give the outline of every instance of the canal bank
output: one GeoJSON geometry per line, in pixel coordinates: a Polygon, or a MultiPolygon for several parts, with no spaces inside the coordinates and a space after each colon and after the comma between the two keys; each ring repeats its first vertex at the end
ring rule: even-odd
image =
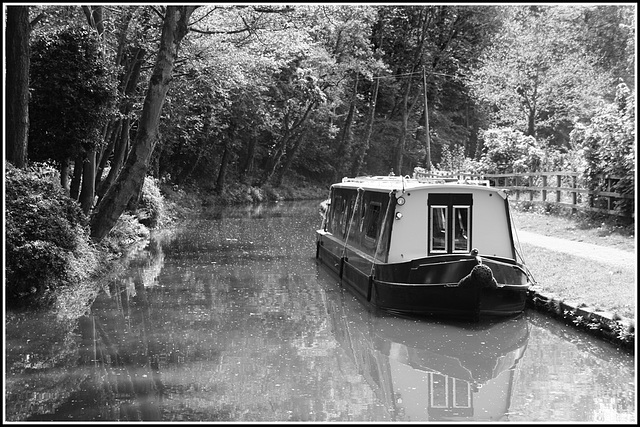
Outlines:
{"type": "Polygon", "coordinates": [[[635,322],[631,319],[617,316],[611,312],[599,311],[595,308],[576,301],[567,301],[551,293],[543,293],[534,286],[530,291],[527,298],[527,306],[548,314],[557,319],[564,319],[565,323],[587,332],[592,335],[606,340],[630,352],[635,352],[635,322]]]}
{"type": "MultiPolygon", "coordinates": [[[[583,301],[592,300],[589,295],[561,295],[548,290],[539,285],[533,285],[528,294],[527,306],[547,314],[579,329],[586,331],[592,335],[606,340],[628,351],[634,352],[635,346],[635,320],[588,304],[583,301]]],[[[612,269],[628,269],[637,267],[636,255],[627,251],[613,248],[542,235],[528,231],[518,231],[518,239],[522,243],[548,249],[551,253],[564,254],[570,254],[585,262],[596,262],[606,265],[612,269]]],[[[612,293],[617,294],[620,286],[626,286],[631,285],[624,283],[602,283],[602,286],[609,286],[612,293]]]]}

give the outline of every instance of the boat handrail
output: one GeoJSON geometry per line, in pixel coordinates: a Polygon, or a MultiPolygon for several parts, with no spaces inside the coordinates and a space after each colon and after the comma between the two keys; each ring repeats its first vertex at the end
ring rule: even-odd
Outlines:
{"type": "Polygon", "coordinates": [[[412,182],[422,184],[449,184],[472,185],[485,186],[490,187],[490,181],[485,179],[461,179],[454,177],[421,177],[413,178],[398,176],[359,176],[354,178],[344,177],[341,182],[344,183],[377,183],[384,184],[397,183],[412,182]]]}

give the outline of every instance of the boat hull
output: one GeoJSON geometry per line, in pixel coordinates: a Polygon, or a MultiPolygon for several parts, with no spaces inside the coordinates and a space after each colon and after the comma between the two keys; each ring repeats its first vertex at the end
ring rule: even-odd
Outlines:
{"type": "Polygon", "coordinates": [[[443,317],[476,321],[486,317],[507,317],[516,315],[524,311],[529,286],[526,273],[520,266],[510,260],[483,258],[465,254],[429,257],[398,263],[386,263],[376,262],[368,256],[344,245],[329,234],[318,231],[316,259],[338,276],[343,284],[352,290],[360,299],[376,308],[397,314],[419,317],[443,317]]]}

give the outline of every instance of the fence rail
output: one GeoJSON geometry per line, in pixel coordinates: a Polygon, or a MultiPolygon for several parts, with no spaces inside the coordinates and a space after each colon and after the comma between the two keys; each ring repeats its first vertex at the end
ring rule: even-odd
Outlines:
{"type": "MultiPolygon", "coordinates": [[[[611,191],[614,185],[620,178],[612,176],[601,176],[601,189],[606,187],[607,191],[590,190],[586,188],[582,173],[576,172],[568,172],[560,171],[502,174],[476,174],[464,172],[446,172],[442,171],[418,172],[414,175],[418,178],[454,179],[467,180],[488,180],[491,186],[505,190],[511,194],[515,194],[515,200],[520,201],[523,195],[532,203],[544,203],[571,208],[573,213],[577,210],[602,213],[610,215],[626,217],[629,216],[613,208],[615,200],[624,199],[634,200],[634,194],[623,194],[611,191]]],[[[631,216],[631,218],[635,218],[635,209],[631,216]]]]}

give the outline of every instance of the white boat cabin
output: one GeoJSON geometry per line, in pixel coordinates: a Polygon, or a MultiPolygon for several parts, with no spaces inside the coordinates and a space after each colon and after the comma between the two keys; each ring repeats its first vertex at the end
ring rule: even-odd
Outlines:
{"type": "Polygon", "coordinates": [[[345,178],[342,183],[332,185],[332,202],[324,229],[343,242],[348,237],[348,246],[374,258],[377,262],[396,263],[429,256],[461,254],[468,254],[475,248],[481,256],[494,256],[515,260],[515,255],[506,194],[501,190],[474,183],[438,183],[402,177],[364,177],[360,178],[345,178]]]}

